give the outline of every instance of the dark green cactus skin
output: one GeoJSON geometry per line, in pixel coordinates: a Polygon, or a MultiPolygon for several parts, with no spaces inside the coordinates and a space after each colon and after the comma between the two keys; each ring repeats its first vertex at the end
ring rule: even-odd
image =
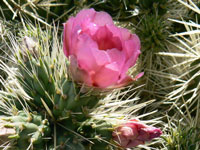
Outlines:
{"type": "MultiPolygon", "coordinates": [[[[68,129],[68,131],[64,130],[61,126],[57,126],[56,132],[57,144],[56,142],[57,147],[61,150],[109,150],[112,146],[112,150],[114,147],[107,143],[111,142],[113,129],[111,124],[103,120],[99,120],[91,118],[88,119],[82,122],[77,122],[73,120],[71,122],[69,119],[62,121],[62,125],[68,129]],[[71,130],[76,131],[76,135],[69,131],[69,130],[71,130]],[[84,138],[80,137],[83,136],[84,138]]],[[[48,149],[52,149],[55,146],[51,145],[48,149]]]]}
{"type": "Polygon", "coordinates": [[[111,124],[103,120],[99,120],[91,118],[89,118],[81,124],[78,130],[78,132],[79,132],[90,139],[92,139],[91,141],[95,143],[96,144],[92,144],[88,143],[88,149],[95,150],[106,150],[110,149],[111,145],[108,144],[103,141],[111,142],[112,137],[112,133],[113,129],[111,124]]]}
{"type": "Polygon", "coordinates": [[[15,135],[11,135],[7,138],[12,139],[13,139],[17,141],[16,149],[22,150],[26,150],[32,142],[32,145],[36,148],[34,149],[42,150],[44,146],[45,140],[43,140],[44,137],[48,137],[50,133],[49,122],[45,119],[43,120],[41,115],[37,114],[29,113],[27,113],[23,111],[19,111],[15,116],[6,117],[2,117],[1,120],[6,121],[8,122],[4,123],[4,127],[9,128],[13,128],[16,130],[16,134],[15,135]]]}
{"type": "Polygon", "coordinates": [[[160,15],[164,15],[167,11],[167,4],[168,0],[139,0],[139,5],[143,12],[148,13],[158,13],[160,15]]]}
{"type": "Polygon", "coordinates": [[[103,10],[107,12],[113,17],[117,19],[128,19],[134,16],[133,14],[137,5],[135,4],[137,4],[137,0],[110,0],[100,1],[100,0],[98,1],[91,6],[92,7],[99,11],[102,11],[103,10]]]}
{"type": "MultiPolygon", "coordinates": [[[[80,136],[73,135],[75,134],[68,132],[70,131],[67,131],[60,127],[57,127],[56,132],[57,130],[56,135],[57,139],[56,144],[57,149],[62,150],[88,150],[86,149],[85,148],[85,147],[82,142],[83,142],[82,138],[78,137],[80,136]]],[[[55,150],[54,147],[54,145],[50,145],[49,148],[49,150],[55,150]]]]}

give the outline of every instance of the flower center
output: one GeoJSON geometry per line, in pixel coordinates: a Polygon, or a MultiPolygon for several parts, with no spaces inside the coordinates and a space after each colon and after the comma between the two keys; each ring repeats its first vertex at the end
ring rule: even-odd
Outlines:
{"type": "Polygon", "coordinates": [[[122,45],[119,37],[114,37],[112,33],[112,32],[109,31],[105,25],[104,27],[100,27],[97,32],[96,32],[94,36],[94,40],[97,42],[99,50],[106,50],[115,48],[119,50],[122,50],[122,45]]]}

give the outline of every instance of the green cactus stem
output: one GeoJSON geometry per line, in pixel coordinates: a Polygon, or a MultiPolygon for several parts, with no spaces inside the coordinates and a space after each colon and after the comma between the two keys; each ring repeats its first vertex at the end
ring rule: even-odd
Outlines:
{"type": "Polygon", "coordinates": [[[38,114],[30,113],[23,111],[19,111],[16,115],[12,116],[1,116],[0,120],[1,126],[4,128],[0,128],[6,130],[5,134],[0,136],[0,139],[4,141],[5,135],[7,139],[16,141],[18,142],[14,145],[12,146],[16,146],[19,150],[25,150],[29,147],[33,147],[33,145],[38,148],[42,149],[45,142],[44,138],[49,136],[50,130],[48,121],[46,119],[42,119],[42,116],[38,114]]]}

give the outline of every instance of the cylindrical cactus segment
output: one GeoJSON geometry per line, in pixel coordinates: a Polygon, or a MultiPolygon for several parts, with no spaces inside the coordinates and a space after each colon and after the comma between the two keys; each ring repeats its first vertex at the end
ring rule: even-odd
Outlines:
{"type": "Polygon", "coordinates": [[[5,135],[7,139],[8,140],[16,140],[17,142],[15,146],[21,150],[25,150],[29,147],[33,147],[33,145],[37,147],[43,147],[44,142],[43,138],[48,137],[50,133],[50,130],[48,121],[45,119],[43,120],[40,114],[27,113],[24,111],[20,111],[14,116],[1,116],[0,121],[0,123],[3,129],[6,130],[5,134],[6,135],[0,134],[0,140],[5,139],[5,135]]]}
{"type": "Polygon", "coordinates": [[[15,58],[19,61],[18,66],[20,74],[18,78],[18,79],[23,86],[25,90],[29,96],[33,97],[34,103],[38,105],[42,105],[41,98],[45,100],[45,103],[52,107],[53,105],[53,104],[50,98],[52,93],[51,91],[53,86],[54,90],[55,88],[54,82],[53,82],[51,77],[48,71],[49,68],[46,68],[50,66],[46,66],[44,61],[46,61],[45,58],[34,58],[33,56],[29,56],[29,60],[27,61],[23,60],[23,58],[15,58]]]}

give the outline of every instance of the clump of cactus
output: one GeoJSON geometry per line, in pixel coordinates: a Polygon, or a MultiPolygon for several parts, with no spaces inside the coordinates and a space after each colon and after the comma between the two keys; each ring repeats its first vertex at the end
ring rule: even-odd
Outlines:
{"type": "MultiPolygon", "coordinates": [[[[186,28],[186,32],[179,33],[172,35],[176,40],[176,44],[172,43],[170,44],[174,45],[169,47],[169,52],[160,52],[159,54],[172,59],[168,59],[168,65],[165,70],[166,70],[166,75],[164,75],[165,77],[174,76],[172,77],[170,82],[177,86],[167,88],[172,90],[167,95],[167,99],[172,102],[176,102],[176,105],[180,105],[179,106],[186,111],[185,108],[186,105],[189,105],[188,108],[191,112],[195,113],[198,109],[196,109],[197,104],[199,97],[199,79],[200,75],[199,68],[199,61],[200,57],[199,52],[199,45],[198,47],[199,39],[198,40],[199,33],[194,29],[199,27],[197,23],[190,24],[192,23],[172,19],[171,21],[173,21],[179,23],[184,24],[185,28],[186,28]],[[176,50],[174,53],[174,48],[176,48],[176,50]],[[184,103],[181,102],[183,101],[184,103]]],[[[189,7],[192,7],[192,4],[188,4],[181,1],[184,4],[189,7]]]]}
{"type": "Polygon", "coordinates": [[[8,77],[6,80],[1,80],[4,86],[0,92],[1,108],[0,127],[0,139],[3,139],[2,147],[8,147],[8,149],[19,149],[21,150],[32,149],[36,150],[49,149],[95,150],[114,149],[121,148],[113,139],[113,132],[117,126],[124,123],[131,118],[131,113],[133,110],[137,111],[152,102],[146,102],[135,107],[138,103],[136,98],[122,101],[124,92],[120,96],[120,90],[116,90],[114,93],[109,90],[103,90],[96,88],[91,88],[84,85],[74,82],[69,73],[68,66],[69,62],[64,55],[62,49],[62,45],[58,38],[56,28],[53,33],[49,27],[46,32],[29,24],[27,24],[25,29],[20,31],[17,39],[13,36],[9,36],[12,46],[12,54],[9,58],[14,67],[8,67],[5,62],[1,62],[1,70],[4,70],[8,77]],[[121,108],[127,107],[126,111],[121,108]],[[122,99],[118,99],[119,95],[122,99]]]}
{"type": "MultiPolygon", "coordinates": [[[[196,150],[200,148],[199,131],[199,125],[200,86],[199,82],[200,78],[199,21],[199,2],[190,0],[109,0],[85,0],[81,1],[77,0],[39,0],[1,0],[0,5],[0,111],[0,149],[39,150],[101,150],[136,149],[187,150],[185,149],[196,150]],[[96,69],[93,73],[88,71],[88,66],[83,66],[78,62],[88,57],[79,57],[79,54],[75,55],[69,49],[69,32],[74,41],[81,41],[82,37],[74,38],[70,24],[66,22],[64,26],[65,30],[62,38],[61,36],[63,29],[62,23],[82,9],[92,8],[96,10],[108,12],[119,26],[128,28],[137,34],[141,42],[141,53],[136,65],[127,72],[135,81],[131,85],[119,88],[121,84],[115,83],[109,88],[105,88],[108,81],[106,74],[100,89],[100,85],[96,80],[84,82],[85,72],[96,79],[96,69]],[[149,142],[151,139],[160,136],[161,130],[150,126],[153,125],[163,127],[163,137],[149,142]],[[144,72],[144,76],[140,78],[142,74],[136,75],[140,72],[144,72]],[[63,46],[62,39],[66,42],[63,46]]],[[[96,24],[90,21],[80,25],[85,28],[73,25],[73,31],[81,35],[86,32],[92,36],[94,41],[100,39],[99,50],[105,50],[120,43],[116,42],[107,45],[107,39],[117,41],[117,38],[108,34],[101,34],[93,36],[96,29],[96,24]],[[95,30],[88,30],[88,26],[95,30]]],[[[83,42],[82,48],[88,49],[87,44],[83,42]]],[[[71,19],[74,24],[83,18],[83,16],[75,21],[71,19]]],[[[119,57],[121,61],[122,55],[116,55],[112,58],[119,57]]],[[[109,21],[106,17],[100,20],[109,21]]],[[[76,44],[70,47],[77,49],[76,44]]],[[[105,26],[106,33],[110,32],[105,26]]]]}

